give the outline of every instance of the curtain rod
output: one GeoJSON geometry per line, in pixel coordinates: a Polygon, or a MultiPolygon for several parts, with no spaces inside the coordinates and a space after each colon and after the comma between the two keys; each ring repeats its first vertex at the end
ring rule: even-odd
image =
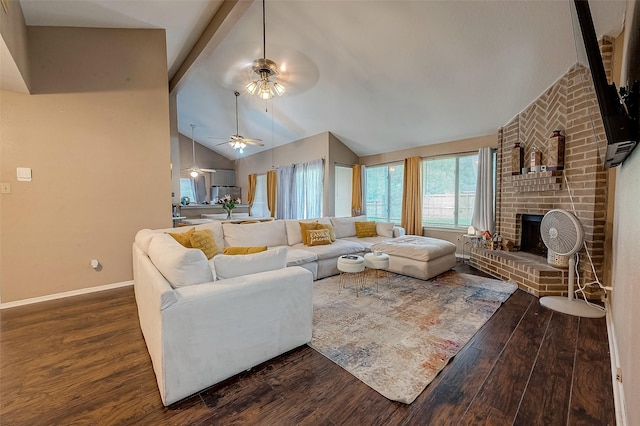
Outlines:
{"type": "MultiPolygon", "coordinates": [[[[442,154],[430,155],[424,156],[420,156],[420,158],[424,159],[442,157],[455,156],[463,154],[471,154],[478,153],[478,150],[474,150],[470,151],[464,151],[442,154]]],[[[363,164],[363,166],[368,167],[381,165],[401,163],[405,160],[403,159],[397,160],[386,162],[377,163],[369,164],[363,164]]],[[[493,151],[497,150],[497,148],[490,147],[493,151]]]]}

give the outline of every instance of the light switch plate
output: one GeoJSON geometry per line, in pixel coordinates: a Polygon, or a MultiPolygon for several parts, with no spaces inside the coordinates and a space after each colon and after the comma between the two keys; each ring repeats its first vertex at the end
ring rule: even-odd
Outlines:
{"type": "Polygon", "coordinates": [[[17,180],[20,181],[31,181],[32,179],[32,172],[31,168],[18,167],[17,170],[17,180]]]}
{"type": "Polygon", "coordinates": [[[0,193],[4,194],[8,194],[11,193],[10,183],[0,183],[0,193]]]}

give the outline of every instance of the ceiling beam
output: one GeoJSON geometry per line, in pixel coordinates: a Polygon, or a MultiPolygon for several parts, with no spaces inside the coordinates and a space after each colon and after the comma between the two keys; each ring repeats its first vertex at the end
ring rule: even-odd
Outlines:
{"type": "Polygon", "coordinates": [[[175,89],[197,62],[200,57],[206,56],[210,53],[218,46],[253,3],[252,1],[232,0],[224,0],[185,59],[169,82],[169,91],[171,92],[175,89]]]}

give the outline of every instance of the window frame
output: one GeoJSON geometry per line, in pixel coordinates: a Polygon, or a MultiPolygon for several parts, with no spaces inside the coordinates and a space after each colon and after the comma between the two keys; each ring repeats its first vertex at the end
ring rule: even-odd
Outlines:
{"type": "MultiPolygon", "coordinates": [[[[477,162],[479,158],[478,151],[463,152],[427,157],[422,157],[423,189],[422,187],[423,205],[422,228],[438,230],[453,230],[458,231],[467,229],[468,225],[460,225],[459,221],[460,219],[460,159],[466,157],[475,157],[477,162]],[[424,213],[424,200],[428,197],[426,184],[424,186],[424,179],[426,179],[426,168],[429,161],[452,159],[455,159],[454,182],[454,192],[453,225],[426,223],[424,213]]],[[[495,165],[496,155],[494,151],[494,186],[496,181],[495,165]]],[[[476,178],[476,186],[477,184],[477,176],[476,178]]]]}
{"type": "MultiPolygon", "coordinates": [[[[380,218],[377,214],[373,220],[380,222],[387,222],[400,223],[402,219],[401,216],[396,219],[391,217],[391,210],[392,204],[391,200],[392,186],[391,174],[396,170],[390,170],[395,167],[402,167],[402,178],[404,178],[404,161],[395,161],[393,162],[385,163],[367,166],[365,166],[364,173],[364,211],[368,218],[368,219],[372,216],[368,210],[368,197],[367,197],[369,186],[367,177],[369,170],[376,168],[386,168],[386,214],[385,218],[380,218]]],[[[402,193],[404,192],[404,188],[402,189],[400,202],[402,199],[402,193]]]]}

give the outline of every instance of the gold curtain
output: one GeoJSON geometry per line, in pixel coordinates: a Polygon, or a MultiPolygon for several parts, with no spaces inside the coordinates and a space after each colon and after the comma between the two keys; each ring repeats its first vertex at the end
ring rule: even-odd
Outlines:
{"type": "Polygon", "coordinates": [[[351,204],[352,216],[359,216],[362,212],[362,166],[358,164],[353,166],[352,171],[352,202],[351,204]]]}
{"type": "Polygon", "coordinates": [[[251,215],[251,211],[252,205],[254,201],[256,192],[256,185],[257,175],[255,174],[249,174],[248,177],[248,193],[247,204],[249,205],[248,209],[249,215],[251,215]]]}
{"type": "Polygon", "coordinates": [[[270,216],[275,218],[276,194],[276,170],[271,170],[266,173],[267,193],[267,206],[270,212],[270,216]]]}
{"type": "Polygon", "coordinates": [[[403,196],[402,201],[402,213],[401,226],[405,228],[406,234],[413,235],[422,235],[422,170],[420,157],[412,157],[404,160],[403,196]]]}

